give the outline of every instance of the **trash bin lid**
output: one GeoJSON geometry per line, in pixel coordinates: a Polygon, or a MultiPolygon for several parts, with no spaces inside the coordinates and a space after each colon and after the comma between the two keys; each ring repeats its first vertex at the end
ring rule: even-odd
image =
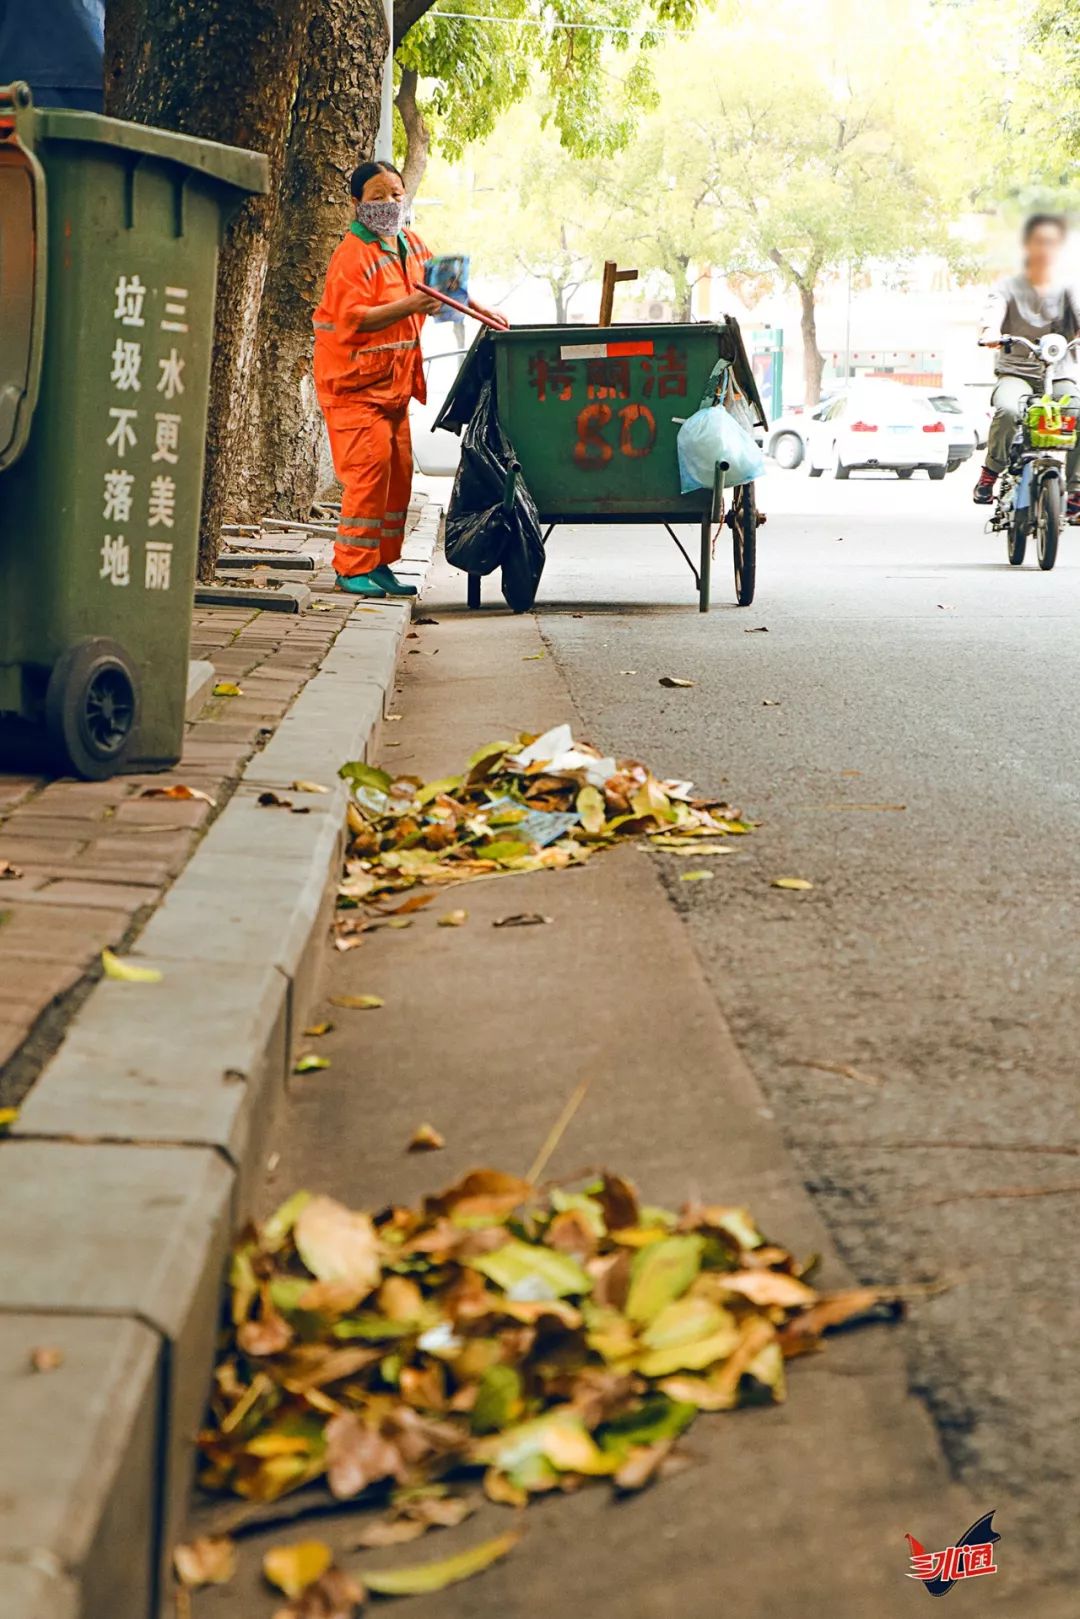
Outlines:
{"type": "Polygon", "coordinates": [[[269,190],[269,164],[264,154],[136,123],[70,109],[38,108],[35,115],[35,139],[43,141],[65,140],[108,146],[179,163],[220,183],[248,193],[263,194],[269,190]]]}

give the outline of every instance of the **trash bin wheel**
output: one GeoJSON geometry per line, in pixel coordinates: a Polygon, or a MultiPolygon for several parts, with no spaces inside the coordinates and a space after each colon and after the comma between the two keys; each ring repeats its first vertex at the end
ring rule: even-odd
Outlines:
{"type": "Polygon", "coordinates": [[[140,687],[137,673],[123,647],[107,638],[87,638],[71,646],[55,664],[47,687],[45,706],[46,732],[59,765],[88,780],[103,780],[118,772],[130,751],[139,719],[140,687]]]}

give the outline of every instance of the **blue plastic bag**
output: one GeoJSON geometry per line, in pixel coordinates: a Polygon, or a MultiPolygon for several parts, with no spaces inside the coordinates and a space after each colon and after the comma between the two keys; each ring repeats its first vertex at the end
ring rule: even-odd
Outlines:
{"type": "Polygon", "coordinates": [[[722,404],[700,409],[682,425],[676,438],[681,493],[686,494],[698,489],[713,488],[716,462],[728,463],[724,478],[725,487],[734,487],[754,480],[763,474],[765,469],[764,457],[753,437],[722,404]]]}

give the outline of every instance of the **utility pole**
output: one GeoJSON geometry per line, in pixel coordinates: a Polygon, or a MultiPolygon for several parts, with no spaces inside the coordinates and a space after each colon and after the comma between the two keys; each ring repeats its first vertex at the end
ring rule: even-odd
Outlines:
{"type": "Polygon", "coordinates": [[[380,118],[374,154],[377,159],[393,161],[393,133],[394,27],[393,0],[383,0],[388,32],[388,49],[382,72],[380,118]]]}

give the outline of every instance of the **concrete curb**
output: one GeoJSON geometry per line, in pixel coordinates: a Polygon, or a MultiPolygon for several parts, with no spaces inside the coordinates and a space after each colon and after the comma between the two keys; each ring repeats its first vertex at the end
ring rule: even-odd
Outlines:
{"type": "MultiPolygon", "coordinates": [[[[348,791],[335,772],[342,761],[375,753],[410,612],[409,603],[366,604],[353,613],[265,749],[249,762],[239,786],[137,940],[133,956],[162,970],[160,984],[98,983],[27,1099],[6,1150],[0,1197],[0,1431],[15,1439],[0,1455],[0,1578],[6,1619],[150,1619],[169,1592],[168,1557],[184,1511],[212,1363],[221,1279],[231,1232],[250,1212],[276,1104],[283,1095],[293,1050],[314,993],[321,939],[333,912],[348,791]],[[31,1369],[31,1353],[44,1344],[62,1350],[62,1364],[45,1374],[31,1369]],[[257,795],[269,787],[306,814],[260,807],[257,795]],[[293,790],[295,780],[320,783],[326,793],[293,790]]],[[[438,542],[439,510],[429,502],[408,538],[400,572],[422,585],[438,542]]]]}

